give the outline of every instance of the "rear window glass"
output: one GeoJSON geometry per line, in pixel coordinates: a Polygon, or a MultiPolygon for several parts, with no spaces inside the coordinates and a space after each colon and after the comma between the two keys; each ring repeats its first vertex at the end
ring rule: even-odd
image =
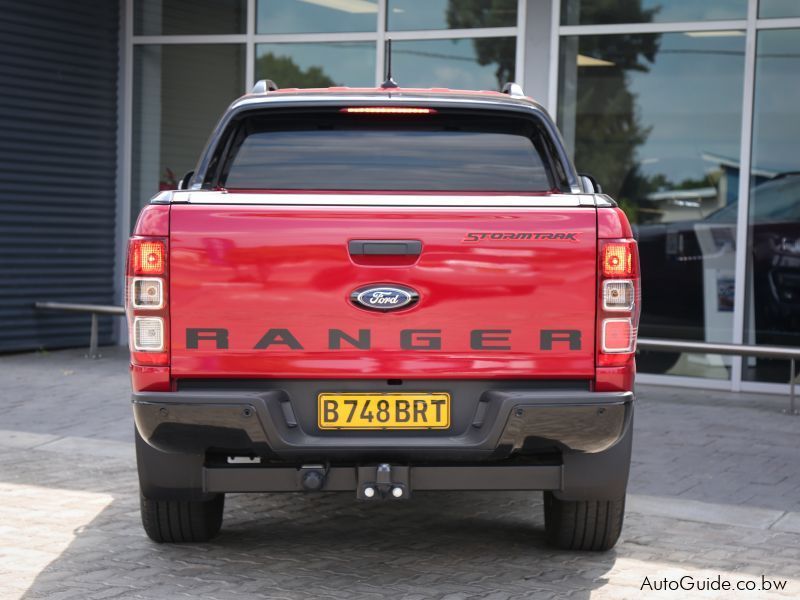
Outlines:
{"type": "Polygon", "coordinates": [[[479,119],[474,117],[436,115],[383,117],[340,114],[300,118],[251,118],[240,124],[219,178],[218,185],[230,189],[295,190],[341,190],[543,192],[554,188],[543,149],[544,143],[534,123],[518,118],[479,119]]]}

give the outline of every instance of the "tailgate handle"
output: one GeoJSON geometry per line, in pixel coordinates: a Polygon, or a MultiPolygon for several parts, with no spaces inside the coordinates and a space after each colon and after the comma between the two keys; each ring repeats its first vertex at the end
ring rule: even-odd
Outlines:
{"type": "Polygon", "coordinates": [[[349,253],[353,256],[374,255],[412,255],[417,256],[421,254],[422,248],[422,242],[418,240],[350,240],[348,244],[349,253]]]}

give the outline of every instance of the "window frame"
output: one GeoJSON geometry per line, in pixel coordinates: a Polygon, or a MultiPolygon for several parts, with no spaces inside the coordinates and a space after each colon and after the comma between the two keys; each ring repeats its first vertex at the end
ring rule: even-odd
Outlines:
{"type": "MultiPolygon", "coordinates": [[[[234,154],[230,151],[234,145],[244,139],[242,132],[245,120],[263,113],[271,117],[276,116],[282,111],[296,114],[304,112],[337,111],[344,106],[374,105],[376,101],[359,101],[339,100],[335,102],[322,99],[318,102],[306,102],[301,106],[288,106],[284,103],[276,102],[276,107],[246,105],[233,109],[218,125],[199,162],[192,183],[192,189],[219,189],[221,176],[228,170],[234,154]]],[[[540,138],[531,140],[540,155],[551,187],[550,192],[570,193],[576,181],[576,175],[566,156],[566,152],[557,136],[555,126],[543,112],[533,107],[498,104],[477,107],[467,104],[459,105],[434,99],[428,101],[418,99],[395,104],[399,106],[425,106],[448,112],[455,115],[473,116],[477,118],[489,111],[495,111],[500,115],[529,120],[540,138]]],[[[396,191],[396,193],[424,193],[423,190],[396,191]]],[[[548,192],[531,190],[530,194],[539,194],[548,192]]],[[[453,194],[473,192],[454,190],[453,194]]],[[[506,192],[511,196],[522,192],[506,192]]],[[[473,193],[483,193],[477,190],[473,193]]]]}

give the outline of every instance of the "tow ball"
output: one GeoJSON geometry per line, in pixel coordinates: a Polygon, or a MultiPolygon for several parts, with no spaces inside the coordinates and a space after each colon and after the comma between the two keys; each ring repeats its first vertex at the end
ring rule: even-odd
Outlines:
{"type": "Polygon", "coordinates": [[[303,490],[307,492],[316,492],[322,490],[327,477],[327,468],[323,465],[304,465],[299,469],[298,476],[300,484],[303,490]]]}
{"type": "Polygon", "coordinates": [[[361,500],[388,499],[404,500],[410,498],[409,475],[409,468],[405,466],[392,466],[386,462],[373,467],[358,467],[358,475],[357,498],[361,500]]]}

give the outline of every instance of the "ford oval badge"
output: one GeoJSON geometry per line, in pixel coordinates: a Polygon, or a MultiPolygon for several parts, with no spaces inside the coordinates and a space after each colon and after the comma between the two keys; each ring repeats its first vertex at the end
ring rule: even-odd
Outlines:
{"type": "Polygon", "coordinates": [[[376,311],[384,312],[406,308],[416,303],[419,298],[419,294],[411,288],[405,286],[394,284],[382,284],[378,285],[371,285],[362,287],[355,290],[351,293],[350,300],[358,307],[376,311]]]}

